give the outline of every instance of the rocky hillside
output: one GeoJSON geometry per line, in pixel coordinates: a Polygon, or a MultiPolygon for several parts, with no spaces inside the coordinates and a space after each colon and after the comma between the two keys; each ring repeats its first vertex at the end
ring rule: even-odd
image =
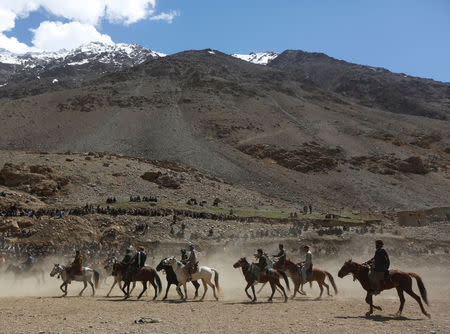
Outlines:
{"type": "MultiPolygon", "coordinates": [[[[450,153],[449,122],[441,115],[448,115],[446,104],[433,93],[417,102],[427,108],[437,105],[435,115],[424,109],[419,113],[426,117],[417,117],[414,112],[400,112],[376,103],[368,104],[365,96],[358,98],[334,89],[332,85],[326,87],[302,77],[303,72],[281,66],[282,54],[266,66],[258,65],[210,49],[197,51],[188,51],[156,59],[103,76],[78,87],[50,91],[32,96],[1,99],[0,112],[1,149],[13,150],[56,151],[105,151],[155,159],[176,161],[236,184],[297,205],[313,203],[315,207],[354,210],[379,210],[423,208],[448,205],[450,186],[448,172],[450,153]]],[[[414,93],[417,81],[429,90],[442,93],[447,84],[412,78],[411,85],[407,85],[414,93]]],[[[348,71],[358,77],[360,71],[349,65],[348,71]]],[[[382,72],[383,81],[396,75],[382,72]]],[[[335,72],[342,73],[339,62],[335,72]]],[[[397,96],[386,95],[386,101],[397,96]]]]}
{"type": "Polygon", "coordinates": [[[429,117],[440,119],[448,119],[450,111],[450,83],[445,83],[414,77],[401,73],[397,74],[381,68],[354,64],[332,58],[322,53],[310,53],[297,50],[287,50],[270,62],[268,66],[292,73],[296,80],[306,83],[310,83],[327,91],[337,93],[351,98],[362,105],[381,109],[396,113],[429,117]]]}

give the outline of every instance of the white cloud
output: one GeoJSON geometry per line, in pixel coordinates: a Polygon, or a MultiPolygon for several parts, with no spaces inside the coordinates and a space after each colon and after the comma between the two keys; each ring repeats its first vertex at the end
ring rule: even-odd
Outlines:
{"type": "Polygon", "coordinates": [[[164,12],[157,15],[152,16],[148,19],[156,21],[160,20],[165,21],[170,24],[174,21],[173,20],[175,17],[180,15],[178,11],[171,11],[167,13],[164,12]]]}
{"type": "Polygon", "coordinates": [[[0,33],[0,49],[5,49],[11,52],[20,54],[32,51],[37,51],[33,48],[27,45],[18,41],[15,37],[8,37],[6,36],[2,33],[0,33]]]}
{"type": "Polygon", "coordinates": [[[113,42],[110,37],[97,31],[98,26],[103,19],[116,24],[129,25],[145,19],[156,20],[163,20],[171,24],[174,18],[180,14],[176,12],[162,13],[153,17],[156,5],[156,0],[0,0],[0,48],[4,48],[13,52],[24,52],[39,49],[50,50],[78,46],[80,42],[99,41],[113,42]],[[8,37],[2,33],[14,29],[16,20],[27,17],[30,13],[41,8],[55,16],[69,20],[69,23],[53,22],[46,21],[41,23],[39,27],[31,30],[34,35],[32,48],[12,37],[8,37]]]}
{"type": "Polygon", "coordinates": [[[94,26],[88,24],[77,22],[71,22],[67,23],[43,21],[37,29],[32,30],[34,34],[32,42],[36,48],[48,51],[57,51],[63,49],[72,49],[89,42],[98,41],[107,44],[113,44],[112,40],[108,35],[99,33],[94,26]]]}

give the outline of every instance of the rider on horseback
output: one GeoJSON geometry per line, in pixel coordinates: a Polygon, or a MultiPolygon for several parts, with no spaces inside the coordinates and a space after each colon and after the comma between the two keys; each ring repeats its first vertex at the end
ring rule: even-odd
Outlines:
{"type": "Polygon", "coordinates": [[[27,259],[23,264],[23,271],[27,271],[28,270],[34,265],[35,261],[35,260],[31,253],[29,252],[27,252],[27,259]]]}
{"type": "Polygon", "coordinates": [[[272,256],[278,258],[277,262],[275,262],[273,266],[276,268],[282,268],[285,262],[286,258],[286,251],[284,250],[284,246],[283,244],[279,244],[279,250],[278,254],[272,256]]]}
{"type": "Polygon", "coordinates": [[[196,272],[196,268],[198,264],[197,252],[195,250],[195,246],[192,244],[189,245],[190,253],[188,260],[187,258],[186,267],[187,273],[186,273],[188,278],[187,281],[191,281],[192,277],[191,275],[196,272]]]}
{"type": "Polygon", "coordinates": [[[384,280],[385,274],[389,270],[390,262],[388,254],[383,247],[383,240],[375,240],[376,251],[374,257],[363,264],[370,264],[370,271],[368,276],[371,286],[371,293],[375,295],[380,293],[380,282],[384,280]]]}
{"type": "Polygon", "coordinates": [[[306,254],[306,256],[305,261],[302,262],[301,273],[302,278],[302,282],[303,284],[307,283],[307,279],[308,271],[310,271],[312,268],[312,254],[309,248],[310,247],[306,245],[303,247],[306,254]]]}
{"type": "Polygon", "coordinates": [[[72,279],[74,278],[75,274],[82,272],[83,258],[83,256],[81,255],[79,250],[76,250],[76,254],[71,266],[70,271],[69,279],[67,283],[70,284],[72,279]]]}
{"type": "Polygon", "coordinates": [[[259,281],[261,280],[261,276],[267,274],[269,270],[272,266],[271,261],[268,259],[267,254],[264,253],[262,249],[258,249],[256,255],[255,253],[255,257],[259,260],[257,265],[258,269],[257,276],[257,280],[259,281]]]}
{"type": "Polygon", "coordinates": [[[126,249],[126,253],[124,257],[121,262],[121,263],[123,267],[124,271],[126,271],[129,265],[130,264],[133,257],[132,251],[130,246],[126,249]]]}
{"type": "Polygon", "coordinates": [[[185,265],[187,264],[189,257],[188,257],[186,249],[182,248],[184,249],[181,249],[181,263],[185,265]]]}
{"type": "Polygon", "coordinates": [[[131,281],[136,273],[143,267],[144,267],[147,256],[144,250],[144,247],[140,246],[138,249],[138,251],[133,257],[128,267],[126,278],[126,280],[131,281]]]}

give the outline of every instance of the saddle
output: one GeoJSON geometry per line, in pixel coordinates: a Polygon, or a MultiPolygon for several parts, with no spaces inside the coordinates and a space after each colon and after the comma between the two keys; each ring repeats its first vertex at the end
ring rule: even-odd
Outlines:
{"type": "Polygon", "coordinates": [[[198,270],[198,262],[199,264],[198,260],[189,270],[189,273],[192,274],[197,272],[198,270]]]}
{"type": "MultiPolygon", "coordinates": [[[[313,269],[313,265],[311,262],[310,268],[307,270],[306,275],[307,273],[307,278],[309,278],[312,274],[313,269]]],[[[298,269],[298,275],[301,276],[301,271],[304,265],[301,261],[300,263],[298,263],[299,268],[298,269]]]]}
{"type": "MultiPolygon", "coordinates": [[[[69,274],[70,274],[72,267],[72,265],[68,265],[65,270],[66,270],[66,273],[69,274]]],[[[82,269],[77,271],[73,274],[76,275],[81,275],[82,273],[82,269]]]]}

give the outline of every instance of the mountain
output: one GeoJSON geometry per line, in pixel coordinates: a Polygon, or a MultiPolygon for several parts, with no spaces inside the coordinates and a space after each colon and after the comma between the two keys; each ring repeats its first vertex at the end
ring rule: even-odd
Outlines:
{"type": "Polygon", "coordinates": [[[291,73],[298,82],[310,83],[327,91],[339,94],[350,98],[362,105],[381,109],[396,113],[429,117],[439,119],[448,119],[450,111],[450,83],[445,83],[414,77],[401,73],[394,73],[382,68],[354,64],[332,58],[322,53],[310,53],[298,50],[287,50],[271,61],[267,66],[291,73]]]}
{"type": "Polygon", "coordinates": [[[271,61],[277,57],[278,57],[279,53],[273,52],[261,52],[255,53],[253,52],[249,54],[232,54],[233,57],[246,61],[256,64],[262,65],[266,65],[271,61]]]}
{"type": "MultiPolygon", "coordinates": [[[[370,106],[362,99],[333,91],[332,87],[322,87],[302,77],[302,71],[289,70],[277,63],[282,54],[264,66],[241,60],[215,50],[187,51],[154,59],[101,76],[77,86],[46,91],[42,93],[14,98],[0,97],[0,149],[66,152],[105,151],[134,156],[179,162],[265,194],[301,205],[311,203],[315,207],[372,211],[380,210],[424,208],[447,205],[449,196],[450,126],[444,118],[417,116],[405,113],[392,112],[382,106],[370,106]]],[[[425,87],[444,84],[415,78],[425,87]]],[[[449,116],[444,102],[438,99],[442,115],[449,116]]],[[[395,82],[398,75],[386,73],[385,81],[392,75],[395,82]]],[[[416,86],[412,84],[410,90],[415,93],[416,86]]],[[[294,57],[292,66],[299,66],[294,57]]],[[[341,74],[339,63],[336,71],[341,74]]]]}
{"type": "Polygon", "coordinates": [[[0,96],[17,97],[41,93],[49,89],[54,89],[56,84],[65,88],[75,87],[86,81],[97,78],[103,74],[118,71],[127,67],[135,66],[149,60],[165,56],[164,54],[155,52],[138,45],[122,44],[105,44],[98,42],[92,42],[69,51],[63,50],[56,52],[28,53],[23,55],[14,54],[4,50],[0,50],[0,96]]]}

